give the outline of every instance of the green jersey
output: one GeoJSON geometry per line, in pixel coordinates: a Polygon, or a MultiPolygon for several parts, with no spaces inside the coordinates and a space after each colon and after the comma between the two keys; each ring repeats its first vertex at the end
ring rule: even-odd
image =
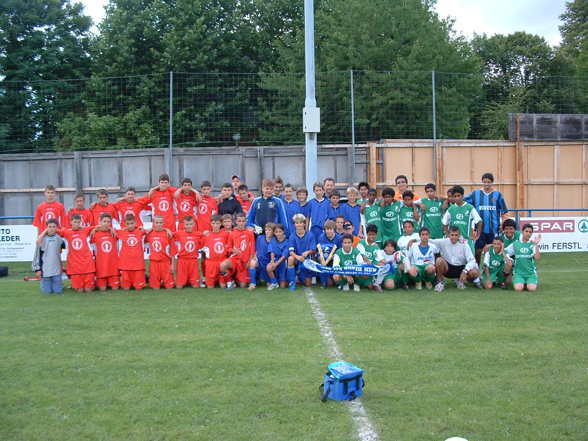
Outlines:
{"type": "Polygon", "coordinates": [[[362,239],[358,244],[357,249],[364,255],[368,258],[371,263],[376,263],[376,257],[377,251],[381,249],[379,243],[375,242],[369,245],[366,239],[362,239]]]}
{"type": "Polygon", "coordinates": [[[346,253],[342,248],[336,250],[335,255],[333,261],[333,266],[338,266],[342,267],[346,266],[355,265],[363,263],[363,259],[361,257],[360,251],[356,248],[352,248],[350,252],[346,253]]]}
{"type": "Polygon", "coordinates": [[[503,253],[497,254],[492,246],[491,246],[486,254],[485,254],[483,262],[484,262],[484,266],[488,267],[490,274],[494,274],[500,271],[504,268],[504,257],[503,253]]]}
{"type": "Polygon", "coordinates": [[[443,225],[451,226],[455,226],[459,228],[460,234],[464,239],[469,239],[471,234],[475,227],[481,220],[480,216],[476,210],[471,204],[464,202],[461,206],[456,204],[450,205],[443,217],[442,220],[443,225]]]}
{"type": "Polygon", "coordinates": [[[438,199],[434,199],[423,198],[420,200],[421,204],[421,227],[427,227],[430,231],[430,239],[439,239],[444,237],[442,221],[442,209],[443,201],[438,199]]]}
{"type": "Polygon", "coordinates": [[[384,241],[390,239],[397,241],[401,234],[401,227],[399,222],[400,216],[400,210],[401,202],[395,201],[394,203],[381,207],[382,237],[384,241]]]}
{"type": "Polygon", "coordinates": [[[376,226],[378,228],[377,241],[381,241],[382,235],[382,229],[381,208],[379,203],[376,202],[372,205],[366,205],[364,209],[364,215],[366,226],[371,224],[376,226]]]}
{"type": "Polygon", "coordinates": [[[414,211],[414,206],[409,207],[400,202],[399,217],[399,222],[402,229],[405,221],[411,221],[413,224],[413,231],[417,229],[417,222],[415,218],[414,211]]]}
{"type": "Polygon", "coordinates": [[[535,276],[537,273],[534,257],[536,245],[532,242],[524,242],[520,240],[516,240],[504,251],[510,256],[514,256],[515,258],[513,274],[523,277],[535,276]]]}
{"type": "Polygon", "coordinates": [[[501,239],[502,238],[504,245],[505,249],[506,248],[516,241],[521,239],[520,238],[520,233],[519,231],[515,231],[513,237],[509,239],[504,232],[500,234],[501,239]]]}

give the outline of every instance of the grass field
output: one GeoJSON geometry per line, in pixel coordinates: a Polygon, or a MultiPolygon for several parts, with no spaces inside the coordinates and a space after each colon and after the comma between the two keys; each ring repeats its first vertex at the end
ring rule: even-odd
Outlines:
{"type": "MultiPolygon", "coordinates": [[[[22,282],[29,265],[11,265],[11,276],[0,280],[2,321],[1,344],[0,440],[195,440],[348,441],[356,437],[352,420],[343,402],[320,403],[317,392],[326,364],[331,361],[303,291],[185,290],[79,294],[69,291],[61,296],[41,295],[37,282],[22,282]]],[[[455,435],[474,441],[516,440],[521,441],[588,440],[588,317],[588,253],[580,254],[544,255],[540,264],[540,290],[533,294],[499,290],[485,291],[447,289],[443,294],[409,291],[345,293],[334,290],[313,290],[334,330],[337,343],[347,359],[365,369],[367,385],[362,401],[382,440],[442,440],[455,435]]]]}

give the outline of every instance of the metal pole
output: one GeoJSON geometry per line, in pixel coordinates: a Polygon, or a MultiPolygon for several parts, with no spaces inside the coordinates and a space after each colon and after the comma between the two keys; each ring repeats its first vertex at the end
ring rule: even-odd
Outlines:
{"type": "Polygon", "coordinates": [[[433,152],[433,177],[436,182],[437,178],[437,138],[436,115],[436,75],[434,69],[431,76],[432,86],[432,128],[433,144],[432,148],[433,152]]]}
{"type": "Polygon", "coordinates": [[[351,113],[351,148],[348,152],[348,179],[349,185],[352,185],[354,180],[355,160],[355,116],[354,93],[354,73],[352,69],[350,71],[350,91],[351,113]]]}
{"type": "MultiPolygon", "coordinates": [[[[315,84],[315,59],[314,36],[314,0],[304,0],[305,26],[305,73],[306,93],[304,115],[313,114],[316,109],[315,84]]],[[[314,128],[312,132],[305,129],[305,144],[306,188],[311,191],[314,183],[317,179],[317,138],[318,128],[314,128]]],[[[306,120],[304,124],[306,127],[306,120]]]]}
{"type": "Polygon", "coordinates": [[[171,179],[173,179],[171,175],[172,175],[173,153],[173,71],[170,71],[169,74],[169,136],[168,151],[168,155],[166,163],[166,170],[171,179]]]}

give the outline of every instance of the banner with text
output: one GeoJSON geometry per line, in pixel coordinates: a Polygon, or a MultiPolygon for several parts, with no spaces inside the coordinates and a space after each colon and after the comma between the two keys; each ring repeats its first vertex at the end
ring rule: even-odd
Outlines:
{"type": "Polygon", "coordinates": [[[588,251],[588,217],[522,217],[520,220],[520,226],[529,223],[534,227],[534,236],[541,233],[540,252],[565,252],[588,251]]]}

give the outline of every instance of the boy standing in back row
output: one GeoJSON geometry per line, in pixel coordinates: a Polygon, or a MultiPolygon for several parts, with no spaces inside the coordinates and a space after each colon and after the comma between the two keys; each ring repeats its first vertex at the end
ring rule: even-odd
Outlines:
{"type": "Polygon", "coordinates": [[[36,226],[39,233],[43,231],[46,227],[47,221],[50,219],[55,219],[60,227],[67,226],[67,220],[64,206],[56,198],[56,188],[52,185],[47,185],[45,188],[44,193],[46,200],[37,206],[33,221],[33,225],[36,226]]]}

